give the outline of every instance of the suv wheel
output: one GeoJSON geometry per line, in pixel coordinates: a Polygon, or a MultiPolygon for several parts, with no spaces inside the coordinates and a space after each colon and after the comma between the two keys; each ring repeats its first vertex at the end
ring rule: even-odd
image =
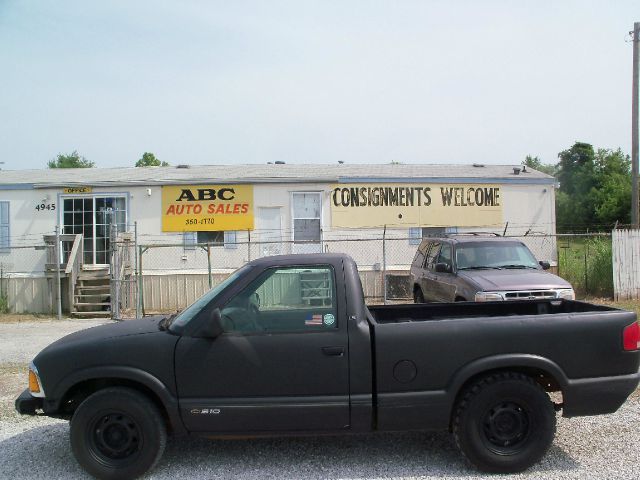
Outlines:
{"type": "Polygon", "coordinates": [[[418,287],[414,289],[414,303],[418,304],[419,303],[425,303],[425,301],[423,293],[421,289],[421,288],[418,287]]]}
{"type": "Polygon", "coordinates": [[[556,420],[554,408],[546,392],[528,376],[511,372],[503,372],[484,377],[469,387],[456,406],[452,427],[456,444],[466,458],[479,469],[489,472],[502,473],[511,473],[523,471],[541,459],[551,445],[555,434],[556,420]]]}
{"type": "Polygon", "coordinates": [[[103,389],[91,395],[79,405],[71,420],[70,437],[72,450],[76,459],[83,468],[92,475],[101,479],[125,479],[136,478],[155,466],[161,457],[165,447],[167,435],[165,424],[159,411],[150,399],[133,389],[116,387],[103,389]]]}

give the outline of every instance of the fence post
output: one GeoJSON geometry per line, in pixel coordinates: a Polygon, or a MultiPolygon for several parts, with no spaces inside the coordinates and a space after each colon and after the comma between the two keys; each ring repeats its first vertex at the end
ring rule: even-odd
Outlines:
{"type": "Polygon", "coordinates": [[[139,279],[140,277],[138,267],[138,241],[137,220],[134,224],[134,267],[135,289],[137,290],[136,299],[136,318],[140,318],[140,307],[139,298],[140,294],[139,283],[139,279]]]}
{"type": "Polygon", "coordinates": [[[60,249],[60,235],[59,226],[56,224],[55,231],[56,242],[55,247],[56,273],[56,287],[57,293],[56,297],[57,309],[57,316],[58,320],[62,320],[62,302],[61,289],[60,266],[61,262],[60,249]]]}
{"type": "Polygon", "coordinates": [[[383,297],[383,302],[386,306],[387,302],[387,285],[386,266],[387,268],[386,259],[386,225],[384,225],[383,234],[383,244],[382,242],[383,250],[383,266],[382,271],[383,279],[382,277],[383,297]]]}
{"type": "Polygon", "coordinates": [[[588,237],[585,241],[584,259],[584,263],[585,273],[584,272],[585,279],[585,294],[587,295],[589,294],[588,283],[588,255],[589,251],[588,240],[589,242],[588,237]]]}
{"type": "Polygon", "coordinates": [[[206,249],[207,253],[208,271],[208,275],[209,289],[213,288],[212,279],[212,275],[211,254],[211,246],[210,242],[207,242],[207,245],[206,249]]]}
{"type": "Polygon", "coordinates": [[[111,222],[110,227],[111,273],[111,309],[112,319],[116,320],[120,320],[120,283],[119,278],[120,272],[117,241],[117,224],[111,222]]]}
{"type": "Polygon", "coordinates": [[[138,269],[138,292],[137,313],[137,317],[140,318],[144,316],[144,299],[143,276],[143,247],[139,245],[138,262],[139,262],[138,269]]]}

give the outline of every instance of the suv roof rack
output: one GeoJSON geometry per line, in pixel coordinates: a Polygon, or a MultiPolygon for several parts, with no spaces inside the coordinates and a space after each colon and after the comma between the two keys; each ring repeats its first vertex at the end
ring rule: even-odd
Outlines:
{"type": "Polygon", "coordinates": [[[451,236],[489,236],[502,237],[502,235],[498,233],[494,232],[461,232],[459,233],[446,233],[443,235],[448,237],[451,236]]]}

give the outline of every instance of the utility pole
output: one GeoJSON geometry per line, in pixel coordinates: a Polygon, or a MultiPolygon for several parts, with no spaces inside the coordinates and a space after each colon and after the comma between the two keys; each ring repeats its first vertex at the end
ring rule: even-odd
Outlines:
{"type": "Polygon", "coordinates": [[[637,229],[639,226],[639,197],[638,195],[639,145],[639,123],[639,100],[638,96],[639,84],[640,39],[640,22],[635,22],[632,34],[633,50],[633,70],[632,93],[632,147],[631,151],[632,171],[632,208],[631,213],[632,227],[637,229]]]}

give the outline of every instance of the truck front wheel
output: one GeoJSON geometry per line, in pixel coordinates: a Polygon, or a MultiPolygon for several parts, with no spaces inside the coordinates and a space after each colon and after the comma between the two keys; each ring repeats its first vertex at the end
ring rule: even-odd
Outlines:
{"type": "Polygon", "coordinates": [[[135,390],[128,388],[115,387],[100,390],[87,398],[79,405],[71,420],[70,437],[73,454],[81,466],[93,476],[102,479],[129,479],[138,477],[156,465],[163,453],[167,439],[166,427],[159,411],[150,399],[135,390]]]}
{"type": "Polygon", "coordinates": [[[549,448],[555,435],[556,421],[554,408],[546,392],[528,376],[512,372],[505,372],[490,375],[479,380],[466,389],[456,406],[452,426],[456,444],[465,457],[478,468],[487,472],[502,473],[511,473],[523,471],[540,460],[549,448]]]}

